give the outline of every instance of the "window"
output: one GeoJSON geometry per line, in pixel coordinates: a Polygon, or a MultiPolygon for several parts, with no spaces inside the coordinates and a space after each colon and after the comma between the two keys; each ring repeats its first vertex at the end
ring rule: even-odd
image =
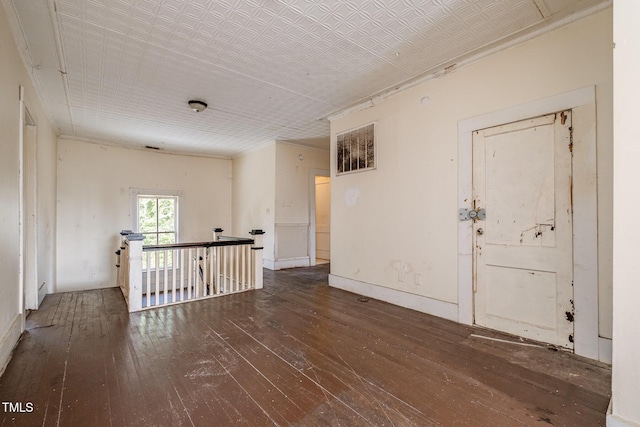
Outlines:
{"type": "MultiPolygon", "coordinates": [[[[130,188],[130,202],[132,223],[131,229],[144,235],[143,245],[169,244],[179,242],[179,200],[182,195],[180,191],[149,189],[130,188]]],[[[173,251],[143,251],[143,269],[170,268],[176,267],[173,258],[173,251]]]]}
{"type": "Polygon", "coordinates": [[[336,135],[336,171],[337,175],[352,172],[375,169],[376,165],[375,156],[375,122],[365,126],[336,135]]]}
{"type": "Polygon", "coordinates": [[[177,196],[166,196],[144,195],[141,194],[137,196],[137,206],[138,232],[142,233],[144,237],[144,245],[168,244],[177,242],[177,210],[178,200],[177,196]]]}

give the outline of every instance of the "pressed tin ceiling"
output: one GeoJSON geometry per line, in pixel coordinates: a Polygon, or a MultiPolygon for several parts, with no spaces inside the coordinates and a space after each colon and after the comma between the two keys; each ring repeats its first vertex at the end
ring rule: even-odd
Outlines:
{"type": "Polygon", "coordinates": [[[329,115],[440,70],[464,58],[480,53],[500,42],[519,37],[611,2],[600,0],[223,0],[3,0],[19,48],[45,107],[62,136],[133,147],[153,146],[171,152],[228,157],[270,141],[285,140],[328,149],[329,115]],[[208,109],[197,114],[186,103],[192,98],[207,101],[208,109]]]}

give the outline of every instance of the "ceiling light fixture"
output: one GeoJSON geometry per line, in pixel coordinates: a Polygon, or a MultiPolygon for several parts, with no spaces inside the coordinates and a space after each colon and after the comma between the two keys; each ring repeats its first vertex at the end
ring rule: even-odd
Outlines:
{"type": "Polygon", "coordinates": [[[196,112],[200,112],[204,111],[207,107],[208,106],[206,102],[198,100],[191,100],[187,102],[189,103],[188,104],[193,111],[196,112]]]}

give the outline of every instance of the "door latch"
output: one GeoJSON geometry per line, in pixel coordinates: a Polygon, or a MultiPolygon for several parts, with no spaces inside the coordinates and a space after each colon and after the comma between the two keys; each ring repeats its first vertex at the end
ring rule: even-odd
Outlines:
{"type": "Polygon", "coordinates": [[[486,212],[485,209],[468,209],[460,208],[459,211],[459,220],[461,221],[474,220],[472,221],[481,220],[485,220],[486,216],[486,212]]]}

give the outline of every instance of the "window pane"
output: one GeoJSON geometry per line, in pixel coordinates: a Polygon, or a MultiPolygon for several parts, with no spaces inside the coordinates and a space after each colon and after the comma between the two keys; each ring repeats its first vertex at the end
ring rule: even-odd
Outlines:
{"type": "Polygon", "coordinates": [[[175,233],[159,233],[158,236],[159,244],[169,244],[176,243],[175,240],[175,233]]]}
{"type": "Polygon", "coordinates": [[[171,232],[175,231],[175,199],[171,198],[158,198],[158,232],[171,232]]]}
{"type": "Polygon", "coordinates": [[[154,245],[158,244],[158,235],[155,233],[143,233],[144,238],[143,243],[143,245],[154,245]]]}
{"type": "MultiPolygon", "coordinates": [[[[138,221],[139,227],[137,231],[144,235],[144,245],[159,245],[177,243],[177,209],[178,199],[174,196],[139,195],[137,198],[138,210],[138,221]]],[[[164,256],[158,254],[157,258],[151,257],[149,264],[152,266],[157,263],[160,268],[165,264],[164,256]]],[[[171,264],[171,260],[167,260],[167,263],[171,264]]]]}
{"type": "Polygon", "coordinates": [[[157,232],[157,198],[138,198],[139,218],[139,232],[145,233],[150,232],[157,232]]]}

